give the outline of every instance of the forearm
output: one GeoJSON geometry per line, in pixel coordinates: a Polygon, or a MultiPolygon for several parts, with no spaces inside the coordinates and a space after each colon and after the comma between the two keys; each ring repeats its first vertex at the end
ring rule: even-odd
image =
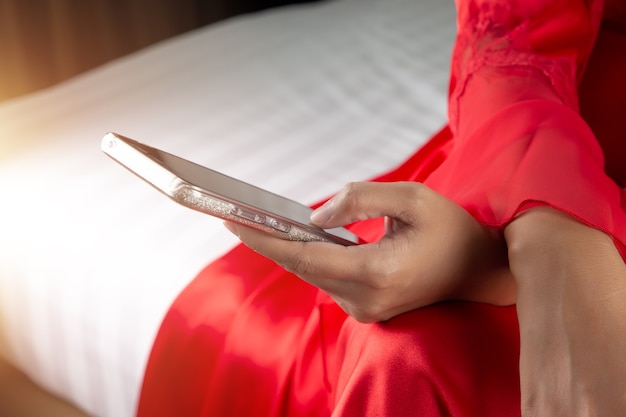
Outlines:
{"type": "Polygon", "coordinates": [[[552,209],[543,208],[531,210],[520,216],[504,230],[509,250],[510,267],[517,285],[517,307],[521,341],[520,368],[523,416],[571,415],[572,410],[595,410],[600,415],[619,415],[626,408],[626,364],[623,360],[626,344],[626,267],[609,236],[552,209]]]}
{"type": "Polygon", "coordinates": [[[512,273],[516,282],[518,310],[521,322],[538,318],[547,310],[563,316],[557,318],[567,323],[576,321],[580,315],[605,314],[603,321],[609,321],[618,316],[621,323],[626,311],[626,266],[609,235],[587,226],[553,209],[543,208],[532,210],[522,215],[508,226],[504,232],[509,250],[509,260],[512,273]]]}

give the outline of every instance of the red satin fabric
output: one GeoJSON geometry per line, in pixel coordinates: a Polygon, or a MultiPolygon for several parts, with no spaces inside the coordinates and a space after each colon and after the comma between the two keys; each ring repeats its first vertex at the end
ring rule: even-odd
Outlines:
{"type": "MultiPolygon", "coordinates": [[[[163,323],[147,366],[139,407],[138,416],[449,416],[519,416],[518,332],[515,309],[460,302],[444,303],[406,313],[381,324],[362,324],[346,316],[329,297],[241,245],[206,268],[176,299],[163,323]]],[[[623,35],[603,37],[584,74],[600,22],[602,6],[599,2],[567,0],[458,1],[459,34],[454,54],[450,98],[450,124],[397,169],[380,177],[380,181],[410,180],[423,182],[458,202],[483,223],[500,228],[521,211],[537,205],[550,205],[612,235],[622,254],[626,254],[626,207],[624,191],[626,150],[623,121],[604,117],[606,108],[626,110],[624,84],[626,41],[623,35]],[[582,79],[580,106],[600,140],[580,117],[576,85],[582,79]],[[607,80],[603,68],[616,65],[612,78],[607,80]],[[603,153],[609,156],[605,174],[603,153]],[[611,86],[600,95],[599,85],[611,86]]],[[[355,232],[370,241],[383,233],[382,221],[370,221],[354,225],[355,232]]]]}

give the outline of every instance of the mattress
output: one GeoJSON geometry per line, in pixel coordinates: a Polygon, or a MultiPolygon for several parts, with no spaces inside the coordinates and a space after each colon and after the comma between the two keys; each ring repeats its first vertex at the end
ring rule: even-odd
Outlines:
{"type": "Polygon", "coordinates": [[[445,123],[449,59],[455,32],[454,2],[437,0],[336,0],[288,7],[238,17],[169,39],[48,89],[0,104],[0,352],[44,387],[78,405],[92,415],[122,417],[134,415],[143,374],[154,337],[171,302],[205,265],[238,244],[218,220],[176,205],[104,156],[98,146],[107,131],[116,131],[309,205],[335,192],[346,182],[365,180],[398,165],[445,123]]]}

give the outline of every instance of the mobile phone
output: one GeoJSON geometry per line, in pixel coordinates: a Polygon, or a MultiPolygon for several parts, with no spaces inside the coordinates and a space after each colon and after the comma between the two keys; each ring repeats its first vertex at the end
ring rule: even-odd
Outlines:
{"type": "Polygon", "coordinates": [[[176,202],[189,208],[223,219],[239,223],[271,234],[277,237],[288,240],[333,242],[347,246],[359,243],[359,238],[345,228],[323,229],[310,224],[312,209],[302,204],[179,157],[115,133],[107,133],[102,140],[101,148],[110,157],[176,202]]]}

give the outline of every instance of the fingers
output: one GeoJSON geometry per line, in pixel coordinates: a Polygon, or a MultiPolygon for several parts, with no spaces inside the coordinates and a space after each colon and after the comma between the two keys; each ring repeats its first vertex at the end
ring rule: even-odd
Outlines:
{"type": "Polygon", "coordinates": [[[330,295],[345,311],[359,321],[368,322],[385,320],[394,315],[395,303],[390,305],[388,297],[381,296],[390,286],[389,276],[399,269],[393,261],[398,259],[392,255],[391,242],[383,245],[377,243],[348,247],[333,243],[288,241],[274,237],[266,233],[226,221],[225,226],[240,238],[242,242],[256,252],[273,260],[285,269],[330,295]]]}
{"type": "Polygon", "coordinates": [[[273,260],[287,270],[314,284],[318,286],[318,281],[343,279],[347,280],[363,271],[364,267],[362,258],[366,252],[370,252],[369,245],[353,246],[345,246],[333,243],[311,242],[290,241],[274,237],[264,232],[229,222],[225,222],[225,226],[233,233],[237,235],[242,242],[256,252],[273,260]]]}
{"type": "MultiPolygon", "coordinates": [[[[284,268],[326,291],[343,291],[342,287],[349,281],[371,286],[384,285],[384,277],[401,268],[397,264],[402,262],[408,253],[415,257],[415,253],[409,249],[411,239],[395,235],[396,239],[384,239],[378,243],[346,247],[341,245],[315,242],[296,242],[279,239],[262,232],[232,223],[226,222],[228,229],[239,237],[242,242],[258,253],[275,261],[284,268]]],[[[416,224],[423,194],[430,190],[420,184],[407,182],[405,183],[352,183],[343,188],[341,192],[315,213],[313,217],[321,227],[327,228],[338,227],[360,220],[385,216],[394,218],[394,225],[399,222],[410,224],[416,224]]]]}
{"type": "Polygon", "coordinates": [[[416,222],[415,213],[423,193],[428,192],[427,187],[419,183],[409,182],[397,182],[395,183],[351,183],[347,185],[335,196],[313,213],[311,217],[312,223],[323,228],[330,228],[342,226],[363,220],[387,216],[408,223],[416,222]]]}
{"type": "Polygon", "coordinates": [[[247,227],[227,222],[226,226],[254,251],[273,260],[287,270],[324,291],[336,300],[341,307],[358,320],[365,321],[383,320],[396,314],[446,299],[455,298],[464,299],[469,293],[470,299],[489,302],[493,294],[483,297],[484,291],[469,278],[489,269],[501,266],[497,255],[500,242],[482,227],[470,214],[450,200],[421,184],[408,182],[404,183],[351,183],[312,216],[312,220],[319,226],[325,228],[339,227],[356,221],[384,216],[387,220],[387,234],[378,242],[364,245],[344,246],[332,243],[287,241],[247,227]]]}

